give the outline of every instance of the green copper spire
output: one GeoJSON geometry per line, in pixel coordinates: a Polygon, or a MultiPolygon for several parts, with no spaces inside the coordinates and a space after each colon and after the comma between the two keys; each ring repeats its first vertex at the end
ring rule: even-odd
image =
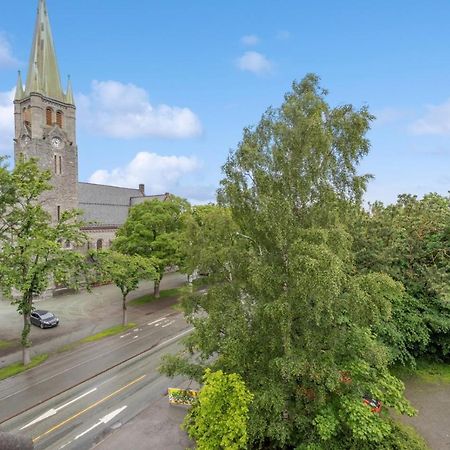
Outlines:
{"type": "Polygon", "coordinates": [[[56,56],[53,41],[45,0],[39,0],[36,23],[33,41],[33,45],[29,63],[25,93],[26,96],[33,92],[36,92],[48,97],[65,102],[65,96],[62,90],[56,56]]]}
{"type": "Polygon", "coordinates": [[[16,89],[15,96],[14,100],[20,100],[24,98],[24,93],[22,80],[21,75],[20,69],[18,72],[18,76],[16,89]]]}
{"type": "Polygon", "coordinates": [[[67,89],[65,98],[65,102],[71,105],[74,105],[74,99],[72,85],[71,79],[69,74],[67,84],[67,89]]]}

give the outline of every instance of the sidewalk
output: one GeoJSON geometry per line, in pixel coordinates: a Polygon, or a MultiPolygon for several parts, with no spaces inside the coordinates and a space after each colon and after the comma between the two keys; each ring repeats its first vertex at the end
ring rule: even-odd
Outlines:
{"type": "MultiPolygon", "coordinates": [[[[31,350],[31,356],[54,352],[63,346],[99,332],[115,325],[121,324],[122,314],[122,302],[120,290],[112,285],[94,288],[92,292],[82,292],[55,297],[39,301],[34,305],[38,309],[50,310],[60,318],[60,325],[54,328],[42,330],[32,325],[31,334],[32,345],[31,350]]],[[[0,340],[13,342],[14,347],[0,349],[0,368],[22,360],[22,353],[19,344],[20,336],[23,325],[22,317],[17,313],[16,308],[7,301],[0,301],[0,340]]],[[[157,311],[170,307],[174,303],[173,299],[167,298],[158,300],[146,305],[128,307],[128,321],[138,323],[157,311]]],[[[186,277],[178,273],[169,273],[164,276],[161,285],[161,291],[181,286],[186,282],[186,277]]],[[[146,294],[153,292],[153,282],[142,282],[140,288],[129,295],[128,301],[146,294]]]]}
{"type": "Polygon", "coordinates": [[[97,450],[122,450],[126,449],[141,450],[183,450],[189,448],[195,448],[193,442],[188,438],[187,433],[179,428],[183,421],[184,417],[188,410],[186,407],[169,405],[168,397],[165,396],[133,418],[133,419],[110,434],[102,441],[94,447],[97,450]]]}

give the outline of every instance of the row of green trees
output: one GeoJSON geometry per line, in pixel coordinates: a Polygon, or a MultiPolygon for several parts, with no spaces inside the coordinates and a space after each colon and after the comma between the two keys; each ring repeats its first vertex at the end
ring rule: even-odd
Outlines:
{"type": "Polygon", "coordinates": [[[56,223],[52,223],[51,218],[39,200],[44,192],[51,189],[49,172],[40,171],[36,160],[18,161],[12,171],[8,170],[4,159],[0,159],[0,289],[3,295],[15,304],[18,312],[23,318],[21,341],[24,366],[30,362],[30,316],[34,308],[34,300],[56,285],[64,286],[77,289],[82,286],[88,290],[95,283],[112,282],[120,289],[122,296],[123,325],[127,325],[127,310],[126,301],[129,294],[138,287],[140,281],[146,279],[155,280],[155,296],[159,297],[159,285],[166,267],[179,264],[182,256],[180,251],[182,216],[188,209],[188,203],[174,196],[164,203],[156,200],[134,207],[126,223],[119,232],[111,250],[85,253],[87,237],[81,230],[84,225],[79,210],[65,211],[56,223]]]}
{"type": "Polygon", "coordinates": [[[242,140],[225,164],[217,206],[195,207],[186,224],[186,270],[208,272],[211,284],[207,293],[192,293],[183,299],[185,314],[195,331],[186,339],[187,352],[165,358],[162,370],[169,375],[182,374],[217,386],[217,404],[212,407],[203,394],[187,420],[187,428],[202,448],[325,449],[420,448],[424,445],[404,432],[388,415],[391,409],[403,414],[415,413],[403,396],[404,384],[389,372],[394,363],[413,363],[417,356],[433,354],[441,358],[449,358],[448,336],[450,315],[448,308],[449,267],[450,198],[432,194],[419,201],[415,196],[401,196],[395,205],[374,204],[368,211],[363,208],[362,199],[369,177],[358,173],[358,162],[368,153],[370,145],[366,135],[373,118],[366,108],[357,110],[349,104],[331,108],[315,74],[294,85],[280,108],[267,110],[256,127],[245,129],[242,140]],[[241,404],[247,423],[244,442],[242,433],[224,447],[217,438],[204,439],[208,429],[221,423],[224,436],[233,436],[226,421],[231,419],[225,411],[236,410],[236,398],[227,400],[226,379],[211,380],[211,373],[236,374],[252,396],[241,404]],[[367,396],[380,400],[385,406],[379,415],[361,400],[367,396]]]}

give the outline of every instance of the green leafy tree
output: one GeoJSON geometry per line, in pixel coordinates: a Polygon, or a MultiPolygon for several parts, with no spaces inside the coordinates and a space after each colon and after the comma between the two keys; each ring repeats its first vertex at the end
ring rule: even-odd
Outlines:
{"type": "Polygon", "coordinates": [[[414,356],[426,354],[446,358],[450,356],[450,196],[445,197],[437,194],[427,194],[420,200],[415,195],[400,195],[395,204],[386,206],[379,202],[372,205],[369,212],[362,214],[354,229],[355,240],[356,262],[359,270],[385,272],[405,286],[405,295],[394,302],[393,319],[378,331],[385,341],[390,343],[399,361],[413,360],[414,356]]]}
{"type": "Polygon", "coordinates": [[[196,272],[209,274],[210,280],[226,278],[230,277],[231,271],[229,266],[235,258],[230,255],[230,252],[236,251],[236,241],[242,243],[237,226],[233,221],[230,209],[217,205],[210,204],[191,207],[191,214],[186,214],[184,219],[185,223],[184,227],[182,249],[185,253],[183,260],[183,271],[191,275],[196,272]]]}
{"type": "Polygon", "coordinates": [[[159,297],[159,286],[167,267],[181,264],[183,254],[181,250],[183,215],[189,208],[188,202],[175,196],[171,196],[164,201],[157,200],[147,201],[131,208],[127,221],[118,231],[113,244],[113,249],[128,255],[138,255],[151,258],[156,268],[155,287],[155,297],[159,297]]]}
{"type": "Polygon", "coordinates": [[[203,378],[205,384],[200,391],[197,402],[185,418],[184,425],[190,437],[196,441],[196,447],[200,450],[232,450],[247,449],[248,434],[247,430],[249,411],[249,405],[253,397],[246,387],[240,376],[236,374],[225,374],[221,371],[213,372],[207,369],[203,378]]]}
{"type": "Polygon", "coordinates": [[[0,170],[0,193],[2,213],[0,217],[0,287],[4,295],[16,305],[18,311],[23,317],[23,328],[21,340],[23,351],[23,365],[28,364],[30,360],[30,315],[33,310],[33,299],[43,293],[55,283],[76,287],[84,280],[87,273],[85,258],[79,253],[66,250],[66,242],[75,248],[84,244],[86,239],[80,228],[81,224],[78,220],[78,211],[65,211],[58,222],[53,224],[49,215],[39,202],[40,195],[51,188],[49,184],[50,174],[39,170],[35,160],[26,161],[19,161],[12,172],[8,172],[4,166],[0,170]]]}
{"type": "Polygon", "coordinates": [[[379,442],[391,435],[393,429],[385,414],[375,414],[361,399],[368,393],[401,413],[413,413],[403,396],[403,384],[388,372],[389,352],[373,332],[392,312],[391,298],[402,293],[401,285],[384,274],[357,272],[353,259],[350,217],[359,208],[368,177],[357,175],[357,165],[370,148],[366,136],[372,117],[366,108],[355,110],[350,104],[331,108],[326,101],[326,94],[315,75],[308,75],[287,94],[281,108],[268,110],[255,128],[245,129],[242,141],[224,166],[225,175],[219,197],[221,204],[229,208],[239,229],[239,252],[231,252],[230,275],[209,289],[206,295],[191,294],[184,302],[187,318],[194,326],[194,331],[187,339],[187,347],[197,358],[190,359],[184,355],[166,357],[163,369],[169,375],[183,373],[200,380],[206,368],[239,374],[254,397],[251,404],[248,430],[250,446],[254,448],[288,448],[303,444],[319,444],[325,446],[330,442],[344,442],[349,438],[358,443],[379,442]]]}
{"type": "Polygon", "coordinates": [[[146,279],[154,279],[156,275],[156,271],[151,260],[138,255],[126,255],[113,251],[100,251],[91,253],[91,257],[97,270],[103,280],[112,282],[120,289],[122,296],[122,322],[123,326],[127,325],[127,307],[126,302],[128,294],[137,289],[141,280],[146,279]]]}

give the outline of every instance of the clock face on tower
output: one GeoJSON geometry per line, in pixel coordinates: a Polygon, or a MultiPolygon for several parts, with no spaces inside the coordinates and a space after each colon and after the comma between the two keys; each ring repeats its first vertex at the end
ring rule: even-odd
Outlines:
{"type": "Polygon", "coordinates": [[[51,146],[56,149],[62,149],[64,145],[62,140],[58,137],[53,137],[51,140],[51,146]]]}

